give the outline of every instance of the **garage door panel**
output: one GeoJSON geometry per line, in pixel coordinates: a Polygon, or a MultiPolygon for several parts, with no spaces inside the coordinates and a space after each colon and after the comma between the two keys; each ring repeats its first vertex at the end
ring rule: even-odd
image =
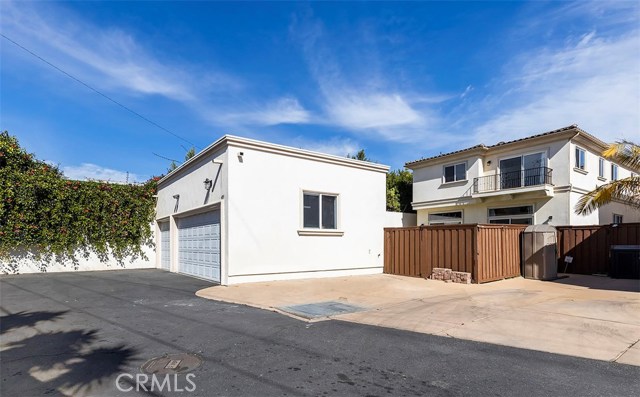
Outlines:
{"type": "Polygon", "coordinates": [[[163,269],[170,270],[170,227],[168,222],[163,222],[158,224],[160,230],[161,260],[161,266],[163,269]]]}
{"type": "Polygon", "coordinates": [[[180,219],[179,224],[179,272],[213,280],[219,282],[220,278],[220,216],[219,211],[215,211],[209,213],[197,215],[191,217],[180,219]]]}

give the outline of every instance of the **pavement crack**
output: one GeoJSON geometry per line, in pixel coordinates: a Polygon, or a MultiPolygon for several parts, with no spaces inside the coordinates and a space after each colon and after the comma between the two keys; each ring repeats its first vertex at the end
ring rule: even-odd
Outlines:
{"type": "Polygon", "coordinates": [[[619,353],[611,362],[617,362],[618,358],[619,359],[627,352],[637,344],[640,342],[640,339],[637,340],[629,345],[629,346],[619,353]]]}

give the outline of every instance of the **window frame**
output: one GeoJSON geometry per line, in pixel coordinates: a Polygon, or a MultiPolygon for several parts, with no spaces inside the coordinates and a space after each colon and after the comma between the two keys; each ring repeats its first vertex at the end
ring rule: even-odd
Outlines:
{"type": "Polygon", "coordinates": [[[578,170],[585,171],[586,171],[586,155],[587,151],[579,146],[575,146],[574,157],[575,157],[574,162],[574,168],[578,170]],[[580,158],[579,153],[583,153],[582,160],[582,164],[580,164],[580,158]]]}
{"type": "Polygon", "coordinates": [[[515,205],[496,207],[491,207],[487,208],[487,223],[492,224],[513,224],[511,219],[531,219],[531,225],[535,224],[535,216],[536,208],[534,204],[522,204],[520,205],[515,205]],[[520,207],[531,207],[531,214],[511,215],[506,215],[490,216],[491,210],[500,209],[513,208],[517,208],[520,207]],[[492,222],[493,221],[503,221],[508,219],[508,223],[492,222]]]}
{"type": "Polygon", "coordinates": [[[612,215],[612,224],[622,224],[623,222],[623,215],[614,213],[612,215]],[[619,218],[619,222],[615,221],[618,219],[616,218],[619,218]]]}
{"type": "MultiPolygon", "coordinates": [[[[454,211],[438,212],[428,213],[427,216],[427,224],[430,225],[448,225],[463,224],[464,222],[464,211],[462,210],[456,210],[454,211]],[[460,213],[460,216],[459,221],[449,221],[447,220],[432,222],[430,218],[432,215],[436,215],[445,214],[448,213],[460,213]]],[[[456,218],[451,218],[454,219],[458,219],[456,218]]]]}
{"type": "Polygon", "coordinates": [[[598,176],[599,178],[606,179],[605,174],[605,169],[606,165],[605,163],[605,159],[601,157],[599,157],[598,172],[598,176]]]}
{"type": "Polygon", "coordinates": [[[300,199],[300,227],[298,231],[299,235],[328,234],[342,235],[343,234],[340,230],[341,223],[340,210],[340,194],[331,192],[323,192],[304,189],[306,190],[301,190],[300,199]],[[305,211],[304,204],[305,196],[318,196],[318,227],[305,227],[305,211]],[[323,227],[322,210],[323,197],[335,197],[334,208],[334,216],[335,228],[329,228],[323,227]]]}
{"type": "Polygon", "coordinates": [[[611,165],[611,181],[615,181],[618,180],[619,176],[619,168],[617,164],[613,163],[611,165]]]}
{"type": "Polygon", "coordinates": [[[460,182],[468,181],[468,165],[466,161],[455,163],[443,165],[442,170],[442,184],[450,184],[460,182]],[[453,166],[454,174],[454,180],[450,181],[446,181],[446,169],[453,166]],[[464,179],[456,179],[457,175],[456,170],[459,165],[464,165],[464,179]]]}

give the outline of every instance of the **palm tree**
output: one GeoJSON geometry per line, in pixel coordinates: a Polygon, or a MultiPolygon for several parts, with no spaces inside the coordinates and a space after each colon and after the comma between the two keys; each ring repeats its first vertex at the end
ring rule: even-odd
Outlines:
{"type": "MultiPolygon", "coordinates": [[[[600,186],[590,192],[585,194],[578,202],[575,207],[576,214],[583,215],[588,214],[612,201],[619,201],[633,208],[640,210],[640,176],[633,175],[624,179],[616,180],[600,186]]],[[[640,146],[630,141],[623,140],[610,145],[601,155],[613,162],[634,170],[640,170],[640,146]]]]}

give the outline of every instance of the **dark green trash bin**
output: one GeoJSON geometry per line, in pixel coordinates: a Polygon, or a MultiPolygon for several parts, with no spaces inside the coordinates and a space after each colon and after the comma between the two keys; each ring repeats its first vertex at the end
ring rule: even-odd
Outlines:
{"type": "Polygon", "coordinates": [[[609,274],[611,278],[628,279],[640,279],[640,245],[616,245],[611,246],[610,265],[610,270],[609,274]]]}

